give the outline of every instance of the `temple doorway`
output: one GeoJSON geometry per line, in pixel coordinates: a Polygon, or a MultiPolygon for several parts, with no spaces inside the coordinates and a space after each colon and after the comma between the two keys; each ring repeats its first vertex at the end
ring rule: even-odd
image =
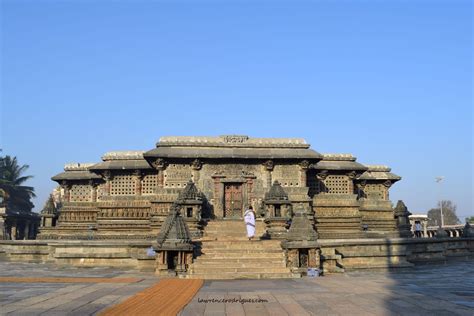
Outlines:
{"type": "Polygon", "coordinates": [[[224,218],[242,218],[243,202],[242,187],[242,183],[226,183],[224,186],[224,218]]]}

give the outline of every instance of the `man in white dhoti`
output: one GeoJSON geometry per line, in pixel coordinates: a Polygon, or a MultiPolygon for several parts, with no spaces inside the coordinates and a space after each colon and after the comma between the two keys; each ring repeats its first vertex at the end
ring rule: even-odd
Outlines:
{"type": "Polygon", "coordinates": [[[252,206],[248,206],[250,207],[245,211],[244,215],[244,219],[246,226],[247,231],[247,235],[250,241],[254,236],[255,234],[255,214],[252,206]]]}

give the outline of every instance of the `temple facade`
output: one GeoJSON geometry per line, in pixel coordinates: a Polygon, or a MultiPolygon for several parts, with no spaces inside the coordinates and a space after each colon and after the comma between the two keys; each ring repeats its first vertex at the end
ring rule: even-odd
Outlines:
{"type": "Polygon", "coordinates": [[[145,151],[108,152],[104,155],[101,162],[67,164],[63,172],[51,178],[60,185],[60,209],[54,214],[50,211],[43,214],[39,239],[124,239],[155,240],[170,211],[178,206],[193,238],[201,238],[210,222],[241,220],[245,209],[252,205],[268,239],[285,239],[295,211],[304,212],[304,216],[316,231],[319,239],[330,239],[376,237],[396,237],[400,235],[399,224],[389,196],[389,188],[402,178],[390,172],[390,167],[361,164],[350,154],[322,154],[312,149],[302,138],[253,138],[246,136],[228,135],[217,137],[161,137],[153,150],[145,151]]]}

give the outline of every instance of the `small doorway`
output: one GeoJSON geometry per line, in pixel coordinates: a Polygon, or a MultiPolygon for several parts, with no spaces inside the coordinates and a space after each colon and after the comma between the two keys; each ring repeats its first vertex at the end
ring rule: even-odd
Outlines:
{"type": "Polygon", "coordinates": [[[224,188],[224,217],[227,218],[242,218],[243,201],[242,190],[242,184],[238,183],[225,183],[224,188]]]}

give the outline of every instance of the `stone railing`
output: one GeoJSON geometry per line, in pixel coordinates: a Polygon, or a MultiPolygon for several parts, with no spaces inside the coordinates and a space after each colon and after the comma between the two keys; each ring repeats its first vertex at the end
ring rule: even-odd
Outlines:
{"type": "MultiPolygon", "coordinates": [[[[447,225],[443,226],[443,228],[447,233],[449,237],[462,237],[463,233],[463,228],[464,230],[465,225],[461,224],[459,225],[447,225]]],[[[427,229],[427,236],[424,237],[435,237],[439,226],[428,226],[427,229]]]]}

